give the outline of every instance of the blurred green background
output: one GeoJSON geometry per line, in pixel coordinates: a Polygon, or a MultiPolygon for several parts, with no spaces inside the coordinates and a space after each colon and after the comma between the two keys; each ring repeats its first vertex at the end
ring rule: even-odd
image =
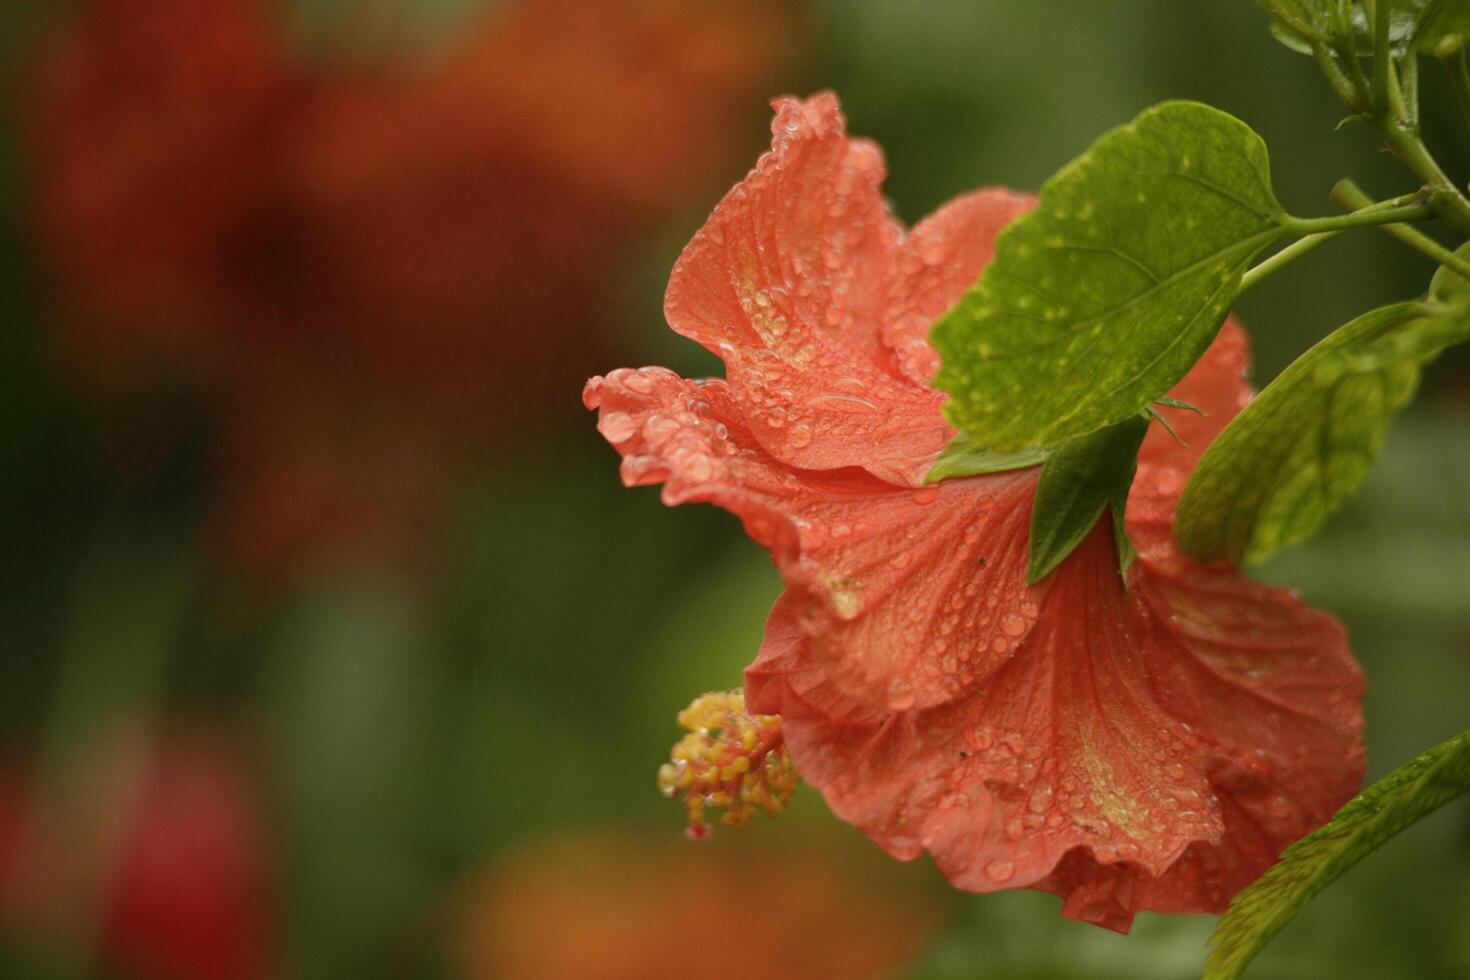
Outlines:
{"type": "MultiPolygon", "coordinates": [[[[780,581],[732,517],[708,508],[662,509],[655,490],[627,491],[577,395],[587,373],[647,363],[709,373],[715,362],[661,325],[661,293],[676,252],[767,144],[767,98],[831,87],[842,97],[852,129],[886,148],[894,209],[910,222],[952,195],[986,183],[1033,188],[1103,131],[1163,98],[1199,98],[1241,116],[1268,139],[1281,200],[1297,214],[1331,213],[1326,191],[1345,174],[1384,197],[1413,185],[1334,102],[1309,61],[1278,46],[1249,0],[682,2],[664,0],[90,0],[0,10],[5,111],[0,157],[0,785],[0,976],[63,978],[861,976],[1174,978],[1197,974],[1211,918],[1142,916],[1129,938],[1058,918],[1051,895],[955,895],[927,863],[891,863],[804,789],[787,815],[697,846],[679,840],[682,812],[656,794],[653,774],[677,734],[673,714],[699,692],[737,685],[780,581]]],[[[1364,489],[1322,535],[1261,570],[1345,619],[1366,672],[1370,779],[1465,727],[1470,713],[1470,358],[1461,350],[1438,361],[1364,489]]],[[[1253,977],[1470,977],[1470,810],[1462,800],[1391,842],[1310,907],[1257,961],[1253,977]]],[[[1242,300],[1264,383],[1309,343],[1370,305],[1422,292],[1430,271],[1423,259],[1366,230],[1329,244],[1242,300]]],[[[1455,179],[1470,177],[1470,144],[1434,66],[1425,64],[1424,111],[1432,144],[1455,179]]]]}

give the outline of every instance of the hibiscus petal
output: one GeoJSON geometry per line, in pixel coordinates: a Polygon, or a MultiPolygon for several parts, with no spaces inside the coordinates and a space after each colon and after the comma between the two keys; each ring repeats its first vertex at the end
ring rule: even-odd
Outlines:
{"type": "Polygon", "coordinates": [[[903,243],[896,274],[890,286],[882,341],[892,350],[900,370],[913,381],[928,387],[939,367],[939,356],[929,343],[929,332],[935,320],[956,303],[977,281],[981,271],[993,256],[995,236],[1015,217],[1034,206],[1036,197],[1002,188],[987,188],[952,199],[914,227],[903,243]]]}
{"type": "Polygon", "coordinates": [[[1361,775],[1359,679],[1337,623],[1280,591],[1256,585],[1227,570],[1187,569],[1167,578],[1145,566],[1127,595],[1116,580],[1106,519],[1056,572],[1036,625],[1017,652],[970,697],[926,710],[880,713],[848,702],[811,652],[812,639],[790,630],[793,606],[777,604],[761,654],[746,676],[751,709],[782,714],[788,750],[805,778],[821,791],[834,811],[903,859],[928,850],[955,885],[978,892],[1027,885],[1064,895],[1064,914],[1125,931],[1136,911],[1221,911],[1232,894],[1262,871],[1285,845],[1327,818],[1354,790],[1361,775]]]}
{"type": "MultiPolygon", "coordinates": [[[[1090,847],[1103,861],[1132,861],[1157,876],[1173,863],[1193,840],[1219,840],[1221,821],[1206,804],[1208,784],[1197,766],[1185,764],[1192,750],[1181,725],[1149,698],[1138,626],[1111,559],[1111,532],[1104,522],[1057,571],[1042,604],[1039,623],[1014,657],[968,698],[928,710],[899,712],[862,724],[836,723],[816,712],[786,716],[789,682],[772,682],[778,656],[788,666],[806,659],[805,650],[766,650],[751,669],[757,680],[753,710],[782,711],[788,748],[804,778],[822,790],[833,810],[903,858],[927,848],[953,883],[975,892],[1030,885],[1047,877],[1071,848],[1090,847]]],[[[807,690],[822,690],[809,676],[802,683],[807,690]]]]}
{"type": "Polygon", "coordinates": [[[1205,569],[1179,556],[1169,541],[1152,547],[1153,560],[1144,563],[1135,590],[1151,620],[1148,672],[1155,700],[1201,742],[1200,758],[1219,806],[1225,832],[1218,845],[1196,842],[1159,878],[1101,864],[1086,854],[1071,854],[1040,887],[1066,896],[1065,914],[1126,932],[1134,910],[1223,912],[1232,896],[1271,865],[1285,846],[1326,821],[1358,788],[1364,769],[1361,735],[1362,676],[1349,651],[1343,629],[1332,617],[1307,607],[1288,592],[1251,582],[1223,565],[1205,569]]]}
{"type": "Polygon", "coordinates": [[[1046,586],[1026,586],[1026,544],[1036,469],[913,488],[894,486],[856,468],[822,471],[797,470],[771,457],[747,429],[730,386],[721,381],[690,382],[662,368],[616,371],[588,383],[583,400],[600,411],[599,428],[624,457],[622,475],[628,486],[662,482],[664,502],[710,501],[739,515],[752,537],[769,548],[790,589],[786,601],[797,610],[815,659],[829,669],[842,693],[863,703],[898,709],[928,706],[966,695],[1009,658],[1035,621],[1046,586]]]}
{"type": "Polygon", "coordinates": [[[859,466],[880,477],[914,486],[952,434],[938,410],[944,395],[906,375],[883,340],[888,291],[902,247],[902,231],[879,193],[885,170],[880,151],[871,142],[849,139],[835,96],[824,92],[805,102],[790,98],[776,100],[772,149],[722,201],[676,262],[665,300],[665,315],[674,330],[703,344],[725,361],[727,378],[752,434],[776,459],[808,470],[859,466]]]}

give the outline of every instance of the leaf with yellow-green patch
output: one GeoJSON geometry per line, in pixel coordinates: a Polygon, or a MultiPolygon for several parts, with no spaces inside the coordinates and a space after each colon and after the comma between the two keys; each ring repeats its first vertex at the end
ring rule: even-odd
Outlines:
{"type": "Polygon", "coordinates": [[[1277,862],[1255,882],[1236,895],[1209,942],[1212,947],[1204,972],[1204,980],[1234,980],[1267,942],[1296,915],[1307,902],[1378,847],[1420,819],[1470,790],[1470,730],[1441,744],[1384,777],[1340,809],[1329,823],[1288,847],[1277,862]]]}
{"type": "Polygon", "coordinates": [[[1413,397],[1422,365],[1446,347],[1470,340],[1470,285],[1446,268],[1439,270],[1426,300],[1395,304],[1373,310],[1336,331],[1299,357],[1239,414],[1212,443],[1195,470],[1178,507],[1175,530],[1185,551],[1200,560],[1227,559],[1236,563],[1259,561],[1314,532],[1359,484],[1376,458],[1394,414],[1413,397]]]}
{"type": "Polygon", "coordinates": [[[1229,115],[1199,103],[1169,102],[1147,110],[1134,121],[1107,134],[1043,186],[1038,206],[1013,222],[997,239],[995,255],[977,285],[934,327],[933,340],[944,361],[935,383],[952,395],[945,410],[960,430],[996,453],[1058,444],[1130,418],[1167,391],[1189,370],[1215,336],[1235,297],[1248,262],[1269,242],[1295,227],[1272,193],[1266,145],[1247,125],[1229,115]]]}

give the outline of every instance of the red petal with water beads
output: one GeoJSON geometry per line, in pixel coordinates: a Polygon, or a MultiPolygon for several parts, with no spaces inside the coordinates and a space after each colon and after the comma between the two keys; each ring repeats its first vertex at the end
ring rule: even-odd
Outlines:
{"type": "Polygon", "coordinates": [[[939,367],[939,357],[927,338],[934,321],[953,305],[974,285],[981,269],[993,258],[995,237],[1011,221],[1035,204],[1035,197],[1001,188],[987,188],[954,198],[917,224],[908,235],[893,278],[890,282],[882,336],[902,374],[927,388],[939,367]]]}
{"type": "Polygon", "coordinates": [[[668,296],[670,323],[723,356],[731,380],[694,384],[658,367],[592,379],[583,397],[623,459],[627,484],[664,482],[664,501],[710,500],[738,514],[754,538],[771,549],[789,587],[773,609],[760,655],[745,676],[750,711],[781,715],[786,746],[799,771],[839,814],[900,858],[928,851],[957,886],[979,892],[1026,885],[1064,895],[1064,914],[1124,931],[1137,910],[1217,911],[1292,840],[1323,821],[1354,791],[1361,776],[1361,679],[1337,622],[1286,593],[1249,582],[1228,566],[1200,567],[1180,555],[1169,531],[1177,498],[1199,454],[1247,400],[1245,335],[1231,323],[1172,394],[1206,413],[1161,407],[1186,446],[1156,426],[1145,441],[1125,520],[1140,553],[1123,588],[1107,517],[1039,587],[1024,584],[1034,469],[915,486],[944,428],[924,327],[960,294],[990,255],[994,231],[1027,200],[989,191],[951,203],[905,238],[880,204],[876,150],[845,139],[834,100],[822,95],[810,103],[779,102],[774,150],[726,199],[680,260],[668,296]],[[867,400],[875,412],[837,412],[831,393],[867,400]]]}
{"type": "Polygon", "coordinates": [[[1179,560],[1172,574],[1141,560],[1126,594],[1116,574],[1107,519],[1050,578],[1037,623],[1006,664],[968,698],[922,711],[883,712],[848,701],[814,656],[786,596],[773,613],[761,655],[747,673],[746,691],[752,710],[782,714],[788,750],[804,778],[823,792],[833,810],[903,859],[927,850],[956,885],[976,892],[1030,885],[1066,896],[1065,914],[1125,931],[1136,911],[1222,911],[1234,892],[1259,874],[1286,844],[1326,820],[1362,778],[1360,679],[1338,624],[1283,592],[1247,582],[1231,569],[1201,569],[1179,560]]]}
{"type": "Polygon", "coordinates": [[[732,392],[750,432],[773,457],[796,467],[825,470],[855,465],[889,481],[917,485],[952,433],[938,410],[944,398],[923,376],[933,365],[915,354],[914,338],[971,283],[989,252],[988,238],[954,244],[967,228],[1002,226],[1027,200],[1004,191],[977,195],[936,216],[909,239],[887,208],[879,189],[885,173],[880,150],[869,141],[848,139],[835,97],[824,93],[808,101],[777,99],[772,149],[723,200],[677,261],[666,296],[665,311],[671,327],[722,357],[732,392]],[[949,270],[927,282],[921,270],[930,265],[949,270]],[[917,284],[932,287],[917,300],[917,284]]]}
{"type": "Polygon", "coordinates": [[[599,430],[623,453],[622,477],[628,486],[662,482],[664,502],[712,501],[740,516],[752,538],[771,549],[812,641],[812,651],[848,697],[897,709],[927,706],[967,694],[1004,660],[1034,622],[1044,587],[1025,586],[1027,532],[1035,470],[913,488],[889,484],[854,466],[825,472],[790,468],[770,456],[743,424],[737,399],[725,381],[690,382],[662,368],[621,369],[589,382],[583,397],[589,408],[600,409],[599,430]]]}

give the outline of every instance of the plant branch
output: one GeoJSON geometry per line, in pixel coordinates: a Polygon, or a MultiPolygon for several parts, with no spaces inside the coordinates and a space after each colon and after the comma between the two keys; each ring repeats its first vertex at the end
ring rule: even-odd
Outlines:
{"type": "Polygon", "coordinates": [[[1246,271],[1242,277],[1240,285],[1240,292],[1247,291],[1263,280],[1341,233],[1340,231],[1329,231],[1306,236],[1283,248],[1246,271]]]}
{"type": "Polygon", "coordinates": [[[1415,133],[1396,121],[1379,119],[1375,121],[1375,125],[1388,148],[1425,183],[1426,198],[1438,216],[1462,234],[1470,237],[1470,201],[1450,180],[1415,133]]]}
{"type": "MultiPolygon", "coordinates": [[[[1470,282],[1470,264],[1418,230],[1401,224],[1384,225],[1382,230],[1403,243],[1429,257],[1470,282]]],[[[1352,180],[1342,180],[1333,188],[1332,197],[1333,201],[1347,208],[1360,209],[1372,200],[1352,180]]],[[[1362,213],[1359,209],[1353,213],[1362,213]]]]}
{"type": "MultiPolygon", "coordinates": [[[[1415,127],[1382,103],[1372,104],[1367,81],[1354,53],[1316,42],[1312,47],[1315,60],[1328,83],[1345,107],[1372,123],[1383,142],[1426,186],[1426,198],[1439,217],[1462,234],[1470,238],[1470,202],[1442,170],[1424,145],[1415,127]]],[[[1383,66],[1385,87],[1389,79],[1390,60],[1383,58],[1375,61],[1375,74],[1379,63],[1383,66]]],[[[1375,7],[1375,21],[1382,16],[1375,7]]],[[[1388,0],[1377,5],[1387,9],[1388,0]]]]}
{"type": "Polygon", "coordinates": [[[1430,204],[1420,203],[1399,204],[1394,202],[1383,202],[1383,207],[1369,207],[1344,215],[1306,219],[1300,218],[1290,218],[1286,226],[1287,230],[1298,235],[1308,235],[1349,230],[1355,228],[1425,220],[1436,216],[1436,210],[1430,204]]]}
{"type": "MultiPolygon", "coordinates": [[[[1241,292],[1245,291],[1282,268],[1348,229],[1344,227],[1309,234],[1280,250],[1247,271],[1241,279],[1241,292]]],[[[1380,202],[1374,202],[1362,195],[1362,204],[1352,207],[1355,214],[1362,215],[1393,211],[1400,214],[1403,209],[1420,201],[1421,195],[1417,192],[1380,202]]]]}
{"type": "Polygon", "coordinates": [[[1366,109],[1366,93],[1358,80],[1351,78],[1343,69],[1333,48],[1323,43],[1313,43],[1312,48],[1314,58],[1322,74],[1343,105],[1355,114],[1363,114],[1366,109]]]}

